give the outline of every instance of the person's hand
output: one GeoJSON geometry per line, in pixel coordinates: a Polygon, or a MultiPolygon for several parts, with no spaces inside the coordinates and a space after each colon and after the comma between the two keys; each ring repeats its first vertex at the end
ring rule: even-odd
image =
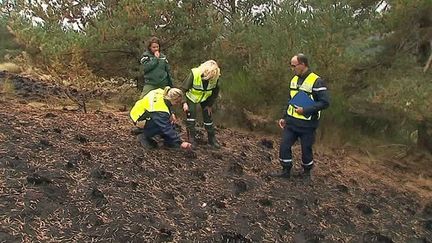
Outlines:
{"type": "Polygon", "coordinates": [[[295,112],[301,115],[305,114],[304,113],[304,111],[303,107],[296,107],[295,112]]]}
{"type": "Polygon", "coordinates": [[[285,119],[280,119],[278,122],[279,127],[282,129],[284,129],[285,125],[286,127],[286,123],[285,119]]]}
{"type": "Polygon", "coordinates": [[[159,58],[160,56],[160,52],[159,51],[155,51],[154,53],[155,57],[159,58]]]}
{"type": "Polygon", "coordinates": [[[192,144],[187,142],[182,142],[180,146],[182,150],[183,149],[188,150],[192,148],[192,144]]]}
{"type": "Polygon", "coordinates": [[[177,119],[175,114],[171,114],[170,119],[171,124],[173,124],[177,123],[177,119]]]}
{"type": "Polygon", "coordinates": [[[212,116],[212,107],[210,106],[211,107],[208,106],[204,109],[206,109],[209,116],[212,116]]]}
{"type": "Polygon", "coordinates": [[[188,104],[185,102],[183,105],[183,111],[186,113],[189,109],[188,104]]]}

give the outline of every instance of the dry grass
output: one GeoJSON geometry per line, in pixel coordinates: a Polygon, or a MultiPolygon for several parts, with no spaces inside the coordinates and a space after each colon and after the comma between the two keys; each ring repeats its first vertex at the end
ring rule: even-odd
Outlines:
{"type": "Polygon", "coordinates": [[[21,67],[14,63],[8,62],[4,63],[0,63],[0,71],[5,71],[13,73],[20,73],[21,71],[21,67]]]}
{"type": "Polygon", "coordinates": [[[1,132],[0,133],[0,142],[2,142],[6,141],[6,135],[1,132]]]}
{"type": "Polygon", "coordinates": [[[0,83],[0,87],[1,93],[4,93],[6,95],[14,95],[15,93],[15,87],[12,81],[8,79],[5,79],[4,82],[0,83]]]}

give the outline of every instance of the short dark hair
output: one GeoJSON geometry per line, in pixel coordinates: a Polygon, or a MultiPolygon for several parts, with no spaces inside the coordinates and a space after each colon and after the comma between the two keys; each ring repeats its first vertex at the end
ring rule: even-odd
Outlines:
{"type": "Polygon", "coordinates": [[[295,56],[297,56],[297,59],[299,63],[303,64],[307,67],[309,66],[308,62],[308,58],[303,53],[299,53],[295,56]]]}
{"type": "Polygon", "coordinates": [[[152,36],[154,37],[151,37],[148,41],[147,46],[147,48],[150,52],[150,48],[153,43],[157,43],[160,47],[160,42],[159,38],[152,36]]]}

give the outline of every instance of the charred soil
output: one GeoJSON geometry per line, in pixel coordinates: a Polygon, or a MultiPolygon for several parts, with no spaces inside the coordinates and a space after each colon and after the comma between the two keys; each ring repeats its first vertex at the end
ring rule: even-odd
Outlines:
{"type": "MultiPolygon", "coordinates": [[[[18,84],[14,98],[0,96],[0,242],[29,241],[163,242],[167,241],[236,242],[432,242],[432,204],[429,188],[421,192],[407,188],[402,181],[391,179],[406,176],[406,171],[399,171],[390,166],[365,165],[357,159],[353,159],[342,150],[315,153],[316,165],[310,184],[297,175],[301,169],[297,161],[292,179],[277,179],[268,175],[279,169],[277,157],[279,138],[220,128],[217,135],[223,147],[219,150],[211,150],[203,140],[192,152],[169,149],[144,150],[131,132],[131,126],[126,112],[117,111],[84,113],[65,109],[37,108],[29,104],[34,101],[41,102],[49,96],[61,95],[61,87],[40,84],[34,80],[23,80],[19,76],[7,77],[18,84]]],[[[299,146],[294,147],[295,158],[299,158],[299,146]]],[[[1,73],[0,86],[7,74],[1,73]]]]}

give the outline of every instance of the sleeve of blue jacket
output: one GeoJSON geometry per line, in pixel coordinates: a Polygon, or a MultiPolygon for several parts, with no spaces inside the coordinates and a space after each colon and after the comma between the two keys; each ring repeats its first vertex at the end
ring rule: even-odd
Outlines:
{"type": "Polygon", "coordinates": [[[304,108],[304,114],[306,115],[310,115],[322,110],[323,110],[329,107],[330,101],[328,90],[323,79],[319,78],[315,83],[312,89],[312,95],[314,99],[315,102],[313,106],[307,107],[304,108]]]}
{"type": "Polygon", "coordinates": [[[287,112],[289,104],[289,102],[291,99],[290,93],[289,95],[288,93],[288,98],[286,102],[286,105],[284,105],[281,118],[284,119],[286,119],[287,115],[288,117],[287,112]]]}

